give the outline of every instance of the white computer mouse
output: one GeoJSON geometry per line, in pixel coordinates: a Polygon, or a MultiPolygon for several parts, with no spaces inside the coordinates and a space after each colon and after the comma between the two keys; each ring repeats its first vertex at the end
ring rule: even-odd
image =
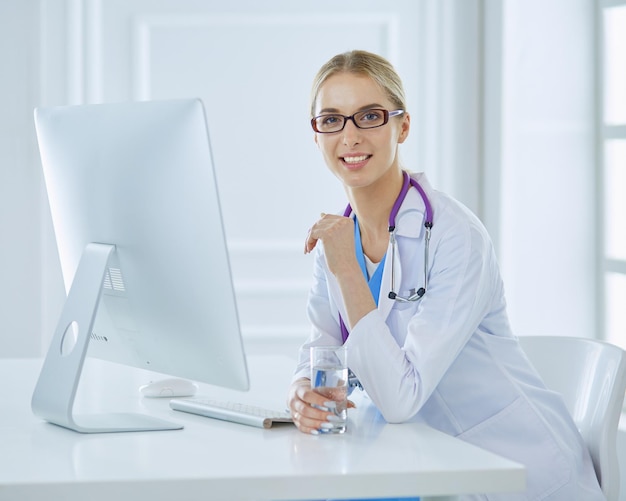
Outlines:
{"type": "Polygon", "coordinates": [[[195,395],[198,388],[196,384],[188,380],[176,378],[169,378],[151,382],[140,387],[140,392],[144,397],[155,398],[189,397],[195,395]]]}

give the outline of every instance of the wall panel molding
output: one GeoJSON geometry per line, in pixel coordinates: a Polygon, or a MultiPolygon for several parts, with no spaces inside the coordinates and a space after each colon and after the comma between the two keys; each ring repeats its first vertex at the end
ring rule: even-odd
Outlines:
{"type": "MultiPolygon", "coordinates": [[[[27,158],[18,172],[34,176],[21,191],[13,189],[20,200],[35,200],[36,214],[24,213],[17,224],[33,230],[41,244],[35,246],[30,231],[10,235],[18,249],[37,250],[36,263],[26,263],[27,251],[14,269],[5,269],[8,282],[20,282],[28,293],[35,291],[38,299],[1,314],[5,325],[19,326],[11,332],[12,339],[30,339],[15,345],[37,356],[47,348],[65,298],[53,231],[41,176],[32,121],[32,108],[130,100],[206,93],[219,96],[211,105],[210,118],[233,116],[210,130],[218,181],[232,255],[235,286],[240,297],[243,330],[257,339],[280,336],[297,336],[308,329],[305,310],[312,269],[312,256],[303,256],[301,247],[306,229],[320,213],[341,210],[346,200],[342,189],[325,167],[308,128],[308,90],[315,71],[332,54],[352,48],[370,49],[390,58],[404,78],[410,102],[417,103],[423,61],[418,55],[426,37],[419,30],[424,5],[433,2],[360,0],[301,2],[234,0],[224,3],[189,0],[23,0],[4,4],[0,24],[6,37],[13,36],[19,49],[15,52],[9,39],[6,47],[23,58],[24,76],[4,79],[5,91],[17,103],[28,103],[18,122],[9,114],[6,119],[9,129],[19,127],[16,137],[29,138],[27,158]],[[251,110],[252,119],[259,103],[279,103],[280,123],[285,123],[286,136],[262,135],[258,127],[247,128],[242,111],[251,110]],[[212,87],[212,75],[223,68],[203,64],[204,40],[215,46],[214,57],[237,61],[242,66],[255,65],[253,72],[225,74],[221,83],[212,87]],[[231,81],[237,98],[220,98],[231,81]],[[31,316],[38,311],[31,323],[21,322],[24,312],[31,316]],[[219,36],[235,31],[235,35],[225,44],[219,36]],[[318,40],[310,41],[317,29],[322,31],[318,40]],[[273,309],[287,298],[287,308],[273,309]],[[196,52],[183,60],[190,46],[196,52]],[[269,43],[259,49],[257,41],[269,43]],[[255,53],[246,60],[246,51],[255,53]]],[[[402,147],[409,169],[424,170],[420,158],[423,148],[416,117],[422,111],[416,107],[413,121],[416,131],[402,147]]],[[[0,255],[13,263],[8,249],[0,255]]]]}
{"type": "Polygon", "coordinates": [[[325,26],[334,26],[341,30],[344,26],[356,27],[360,25],[378,28],[380,39],[385,45],[384,52],[391,61],[397,60],[398,32],[398,16],[384,11],[378,13],[364,13],[337,15],[332,13],[300,14],[232,14],[199,15],[195,14],[162,15],[146,13],[136,16],[133,20],[131,29],[133,64],[135,71],[133,78],[133,99],[142,100],[152,99],[151,84],[151,41],[158,30],[173,29],[184,31],[190,28],[203,28],[208,31],[220,27],[236,28],[249,27],[261,27],[271,32],[284,28],[300,27],[310,33],[325,26]]]}
{"type": "Polygon", "coordinates": [[[303,256],[303,243],[293,240],[258,239],[250,240],[239,239],[228,243],[234,279],[234,286],[238,302],[243,338],[267,339],[282,338],[290,336],[303,339],[310,330],[305,310],[306,300],[311,284],[312,256],[303,256]]]}

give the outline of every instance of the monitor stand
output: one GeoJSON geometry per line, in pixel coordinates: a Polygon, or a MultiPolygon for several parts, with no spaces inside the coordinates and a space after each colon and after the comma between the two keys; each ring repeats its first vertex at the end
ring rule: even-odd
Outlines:
{"type": "Polygon", "coordinates": [[[76,393],[102,293],[102,286],[110,256],[115,250],[115,246],[106,244],[90,243],[86,247],[82,255],[70,290],[57,326],[32,397],[31,405],[33,413],[49,422],[82,433],[95,433],[141,431],[152,431],[182,429],[182,425],[143,414],[120,413],[96,414],[74,414],[73,410],[76,393]]]}

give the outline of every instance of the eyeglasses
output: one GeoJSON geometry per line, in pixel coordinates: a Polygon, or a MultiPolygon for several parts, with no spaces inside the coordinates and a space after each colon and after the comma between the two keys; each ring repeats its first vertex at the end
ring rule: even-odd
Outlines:
{"type": "Polygon", "coordinates": [[[405,110],[396,110],[390,111],[382,109],[367,109],[369,110],[360,111],[350,116],[346,116],[339,114],[323,114],[313,118],[310,123],[315,132],[322,133],[335,133],[343,130],[348,120],[351,120],[358,129],[368,129],[380,127],[388,123],[390,117],[392,117],[403,114],[405,110]]]}

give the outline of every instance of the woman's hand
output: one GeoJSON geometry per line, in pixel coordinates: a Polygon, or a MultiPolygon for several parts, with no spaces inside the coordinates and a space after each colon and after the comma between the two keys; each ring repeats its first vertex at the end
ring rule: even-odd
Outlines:
{"type": "Polygon", "coordinates": [[[347,316],[344,321],[350,330],[362,318],[377,307],[356,257],[354,231],[354,220],[348,217],[326,214],[322,213],[320,218],[309,231],[305,243],[305,253],[312,251],[320,239],[323,243],[325,259],[329,270],[337,278],[345,304],[347,316]]]}
{"type": "Polygon", "coordinates": [[[360,271],[356,258],[354,236],[354,222],[351,218],[335,215],[326,214],[322,213],[320,219],[312,226],[307,235],[304,248],[305,253],[311,252],[315,247],[319,239],[323,242],[327,264],[330,270],[333,274],[337,275],[346,270],[354,271],[355,270],[360,271]]]}
{"type": "MultiPolygon", "coordinates": [[[[310,380],[307,378],[300,378],[292,383],[288,393],[288,407],[291,413],[294,423],[301,432],[317,435],[321,429],[333,427],[331,423],[328,419],[329,416],[335,416],[332,412],[325,410],[327,404],[325,404],[329,399],[311,389],[310,380]]],[[[350,401],[348,401],[348,408],[356,406],[350,401]]]]}

